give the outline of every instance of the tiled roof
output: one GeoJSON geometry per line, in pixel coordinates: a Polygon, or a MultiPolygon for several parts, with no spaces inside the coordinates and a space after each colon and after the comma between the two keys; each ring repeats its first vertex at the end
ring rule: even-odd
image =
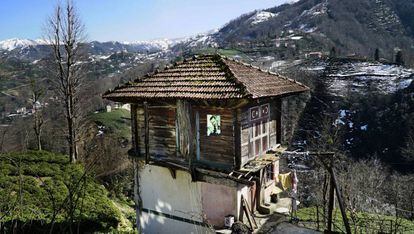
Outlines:
{"type": "Polygon", "coordinates": [[[115,101],[121,101],[139,99],[170,98],[211,99],[230,99],[267,97],[284,95],[302,92],[309,89],[305,86],[292,80],[282,77],[278,75],[262,71],[257,68],[244,64],[216,55],[201,55],[175,64],[171,67],[152,75],[148,75],[110,91],[106,92],[102,97],[115,101]]]}

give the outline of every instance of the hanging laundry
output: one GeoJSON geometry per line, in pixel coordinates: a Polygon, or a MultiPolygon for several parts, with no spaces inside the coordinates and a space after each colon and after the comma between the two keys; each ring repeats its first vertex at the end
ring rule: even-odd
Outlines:
{"type": "Polygon", "coordinates": [[[283,190],[285,190],[285,191],[291,188],[292,188],[292,181],[291,174],[290,172],[285,174],[280,174],[278,175],[278,179],[282,186],[283,190]]]}

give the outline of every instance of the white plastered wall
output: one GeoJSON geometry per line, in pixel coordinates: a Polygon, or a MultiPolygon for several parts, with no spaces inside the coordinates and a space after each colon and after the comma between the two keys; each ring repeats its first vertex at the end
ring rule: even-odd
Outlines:
{"type": "MultiPolygon", "coordinates": [[[[168,168],[151,165],[146,165],[140,172],[140,187],[141,197],[143,201],[143,208],[195,221],[203,222],[201,184],[192,182],[190,173],[178,170],[176,172],[176,177],[174,180],[168,168]]],[[[213,233],[209,228],[177,220],[146,212],[142,212],[142,216],[140,220],[144,233],[213,233]]]]}

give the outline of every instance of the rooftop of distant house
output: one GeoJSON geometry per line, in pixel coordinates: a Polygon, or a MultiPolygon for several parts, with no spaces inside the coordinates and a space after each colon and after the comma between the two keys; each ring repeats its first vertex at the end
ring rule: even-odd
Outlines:
{"type": "Polygon", "coordinates": [[[106,92],[103,97],[114,101],[125,102],[134,101],[138,99],[176,99],[180,98],[187,99],[232,99],[274,97],[294,94],[310,90],[306,86],[296,81],[271,72],[265,71],[253,66],[231,59],[218,55],[200,55],[177,62],[163,70],[148,75],[106,92]]]}

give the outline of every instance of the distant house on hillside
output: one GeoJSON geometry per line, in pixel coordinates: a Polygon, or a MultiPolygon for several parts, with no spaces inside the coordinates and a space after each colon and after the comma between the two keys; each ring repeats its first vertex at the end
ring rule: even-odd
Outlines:
{"type": "Polygon", "coordinates": [[[198,233],[206,231],[208,227],[223,228],[226,215],[232,215],[237,220],[245,221],[248,214],[246,208],[251,211],[260,210],[266,202],[270,200],[270,194],[276,189],[275,177],[278,173],[278,157],[271,150],[275,150],[282,141],[281,130],[282,98],[308,91],[307,87],[295,81],[216,55],[201,55],[177,63],[163,71],[136,80],[112,91],[106,92],[103,97],[113,101],[131,104],[133,150],[129,154],[145,161],[145,166],[140,169],[139,188],[142,205],[141,223],[144,233],[198,233]]]}
{"type": "Polygon", "coordinates": [[[305,58],[308,58],[306,59],[310,58],[314,59],[316,58],[320,59],[323,58],[324,55],[323,52],[317,51],[311,51],[313,52],[309,52],[305,54],[305,58]]]}

